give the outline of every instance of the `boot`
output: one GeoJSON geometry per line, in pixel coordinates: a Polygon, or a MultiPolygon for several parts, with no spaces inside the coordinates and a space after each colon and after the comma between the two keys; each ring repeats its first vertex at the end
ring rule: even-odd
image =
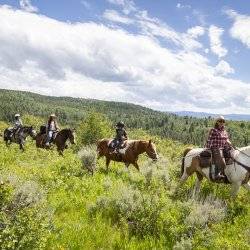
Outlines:
{"type": "Polygon", "coordinates": [[[224,175],[223,171],[220,171],[217,175],[216,177],[215,175],[215,180],[218,181],[224,181],[226,178],[225,173],[224,175]]]}
{"type": "Polygon", "coordinates": [[[220,170],[219,173],[214,177],[215,181],[219,181],[220,182],[225,180],[226,178],[224,171],[224,170],[226,166],[225,162],[222,156],[222,154],[220,150],[221,149],[214,149],[213,148],[212,153],[214,160],[214,162],[217,167],[218,165],[220,170]]]}

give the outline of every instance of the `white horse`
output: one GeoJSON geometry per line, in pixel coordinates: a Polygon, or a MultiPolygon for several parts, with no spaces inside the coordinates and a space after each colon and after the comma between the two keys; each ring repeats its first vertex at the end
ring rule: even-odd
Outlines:
{"type": "MultiPolygon", "coordinates": [[[[237,149],[232,149],[230,152],[232,159],[234,160],[232,164],[226,166],[225,170],[225,174],[227,178],[231,185],[231,194],[234,198],[237,194],[241,185],[250,191],[250,183],[248,183],[250,176],[250,146],[237,149]]],[[[200,187],[203,177],[207,178],[209,181],[213,181],[210,176],[210,167],[201,168],[199,159],[197,156],[205,149],[201,148],[190,149],[190,148],[184,151],[182,166],[181,186],[192,174],[196,173],[197,177],[195,185],[195,193],[200,191],[200,187]]]]}

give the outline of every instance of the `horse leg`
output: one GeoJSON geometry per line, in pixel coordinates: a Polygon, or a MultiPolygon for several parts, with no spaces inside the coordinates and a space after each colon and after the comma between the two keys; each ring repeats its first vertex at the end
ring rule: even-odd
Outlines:
{"type": "Polygon", "coordinates": [[[57,150],[60,156],[63,156],[63,148],[57,147],[57,150]]]}
{"type": "Polygon", "coordinates": [[[243,184],[243,186],[246,190],[250,191],[250,183],[245,183],[247,184],[243,184]]]}
{"type": "Polygon", "coordinates": [[[239,182],[234,182],[236,183],[232,183],[231,188],[231,196],[234,198],[237,196],[239,189],[241,185],[241,183],[239,182]]]}
{"type": "Polygon", "coordinates": [[[193,194],[193,199],[195,196],[195,195],[199,193],[201,188],[201,183],[203,179],[203,176],[198,172],[196,172],[197,177],[196,179],[195,186],[193,194]]]}
{"type": "Polygon", "coordinates": [[[110,158],[106,157],[106,171],[108,172],[110,162],[110,158]]]}
{"type": "Polygon", "coordinates": [[[133,164],[138,171],[140,171],[139,166],[137,162],[133,163],[133,164]]]}
{"type": "Polygon", "coordinates": [[[131,163],[125,163],[126,168],[128,169],[128,168],[130,164],[131,163]]]}

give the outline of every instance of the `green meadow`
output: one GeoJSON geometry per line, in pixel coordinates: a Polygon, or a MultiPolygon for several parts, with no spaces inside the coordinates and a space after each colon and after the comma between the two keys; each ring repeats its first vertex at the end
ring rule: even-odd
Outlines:
{"type": "MultiPolygon", "coordinates": [[[[8,149],[1,138],[0,146],[0,249],[177,249],[250,249],[250,194],[242,188],[236,200],[230,199],[229,186],[225,185],[211,184],[204,180],[200,195],[193,195],[194,177],[190,180],[175,193],[173,193],[179,181],[182,155],[184,149],[188,146],[180,142],[150,134],[145,129],[129,129],[129,135],[130,139],[152,139],[156,145],[160,157],[157,162],[153,162],[143,154],[139,159],[140,173],[131,165],[128,170],[120,163],[111,163],[109,171],[106,171],[104,159],[96,159],[95,145],[91,144],[99,137],[112,135],[109,120],[98,114],[94,114],[86,118],[77,128],[77,145],[70,145],[63,157],[58,155],[56,150],[37,149],[34,142],[29,138],[25,146],[25,152],[20,152],[17,144],[12,144],[8,149]],[[93,169],[94,175],[88,170],[89,166],[93,169]]],[[[27,124],[35,121],[37,128],[43,118],[25,115],[24,119],[27,124]]],[[[8,126],[7,122],[0,122],[0,133],[8,126]]]]}

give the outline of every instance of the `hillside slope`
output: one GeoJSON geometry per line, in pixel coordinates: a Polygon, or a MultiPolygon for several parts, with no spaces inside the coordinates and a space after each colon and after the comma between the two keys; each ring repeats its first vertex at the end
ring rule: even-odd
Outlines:
{"type": "MultiPolygon", "coordinates": [[[[191,143],[197,145],[203,145],[205,141],[210,127],[213,126],[214,121],[211,119],[201,119],[185,116],[183,117],[173,114],[156,111],[136,105],[126,103],[112,102],[94,100],[66,97],[50,97],[26,92],[7,90],[0,90],[0,120],[9,121],[13,120],[13,115],[18,112],[22,114],[29,114],[42,117],[46,119],[51,112],[55,112],[58,115],[60,123],[76,127],[78,123],[85,118],[90,111],[95,111],[103,114],[107,116],[113,125],[119,120],[123,120],[128,128],[141,128],[148,131],[152,134],[156,134],[164,138],[169,138],[174,140],[178,140],[184,143],[191,143]]],[[[228,131],[231,135],[233,143],[237,146],[244,146],[249,144],[250,140],[250,122],[236,122],[231,121],[227,123],[228,131]]]]}

